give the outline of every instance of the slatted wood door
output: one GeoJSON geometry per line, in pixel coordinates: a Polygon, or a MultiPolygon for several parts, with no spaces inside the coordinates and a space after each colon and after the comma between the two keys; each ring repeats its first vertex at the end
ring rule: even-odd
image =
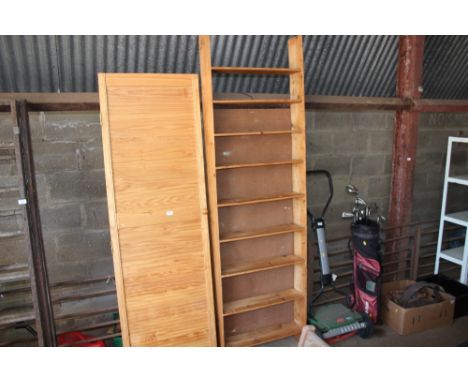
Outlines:
{"type": "Polygon", "coordinates": [[[302,326],[306,323],[307,241],[305,134],[305,113],[303,79],[302,40],[299,36],[290,39],[288,43],[289,68],[248,68],[212,66],[209,36],[200,36],[199,40],[206,157],[210,215],[211,242],[214,267],[219,343],[228,346],[250,346],[301,333],[302,326]],[[258,74],[288,76],[290,84],[290,93],[274,99],[267,95],[260,99],[213,99],[212,76],[218,74],[258,74]]]}
{"type": "Polygon", "coordinates": [[[216,346],[216,332],[214,314],[202,145],[198,80],[197,75],[147,74],[99,74],[99,90],[107,192],[113,256],[123,340],[125,346],[216,346]]]}

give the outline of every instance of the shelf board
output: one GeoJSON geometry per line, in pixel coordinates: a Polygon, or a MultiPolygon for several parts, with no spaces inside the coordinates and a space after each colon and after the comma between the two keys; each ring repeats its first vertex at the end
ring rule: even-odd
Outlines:
{"type": "Polygon", "coordinates": [[[261,197],[253,198],[246,198],[228,199],[218,200],[218,207],[221,208],[227,207],[244,205],[257,204],[277,201],[294,199],[299,198],[303,198],[305,195],[301,193],[296,193],[289,193],[270,195],[261,197]]]}
{"type": "Polygon", "coordinates": [[[458,137],[450,136],[449,139],[450,142],[457,143],[468,143],[468,137],[458,137]]]}
{"type": "Polygon", "coordinates": [[[285,161],[276,161],[268,162],[246,163],[234,164],[217,166],[215,170],[219,170],[234,169],[239,168],[260,167],[274,166],[283,165],[289,165],[300,164],[304,162],[301,160],[287,160],[285,161]]]}
{"type": "Polygon", "coordinates": [[[220,243],[232,242],[233,241],[245,240],[255,238],[273,236],[278,235],[295,232],[299,232],[304,231],[304,227],[294,224],[289,224],[287,225],[282,225],[261,229],[241,232],[237,232],[226,234],[220,236],[220,243]]]}
{"type": "Polygon", "coordinates": [[[279,98],[267,98],[263,99],[257,98],[259,99],[223,99],[213,100],[213,105],[235,106],[246,106],[253,105],[251,106],[260,105],[289,105],[297,103],[301,103],[302,101],[301,99],[279,98]]]}
{"type": "Polygon", "coordinates": [[[281,291],[269,293],[237,300],[228,302],[225,302],[223,306],[224,316],[228,316],[242,313],[263,308],[277,305],[296,300],[305,297],[301,293],[293,289],[289,289],[281,291]]]}
{"type": "Polygon", "coordinates": [[[225,266],[222,271],[222,278],[232,277],[257,272],[273,269],[290,266],[296,264],[303,263],[304,259],[298,256],[292,255],[286,255],[284,256],[276,257],[254,261],[247,262],[233,265],[225,266]]]}
{"type": "Polygon", "coordinates": [[[463,259],[463,255],[464,247],[463,246],[459,247],[442,250],[440,253],[440,257],[450,262],[460,265],[462,265],[463,259]]]}
{"type": "Polygon", "coordinates": [[[248,136],[253,136],[274,135],[285,135],[296,134],[300,132],[299,130],[293,130],[289,129],[288,130],[284,130],[256,131],[235,132],[215,133],[214,136],[217,137],[227,137],[248,136]]]}
{"type": "Polygon", "coordinates": [[[299,70],[287,68],[279,68],[257,67],[223,67],[215,66],[217,67],[212,67],[212,71],[217,73],[238,74],[254,74],[277,75],[288,75],[297,73],[301,72],[299,70]]]}
{"type": "Polygon", "coordinates": [[[468,185],[468,175],[458,175],[456,176],[451,176],[447,178],[447,181],[450,183],[454,183],[462,185],[468,185]]]}
{"type": "Polygon", "coordinates": [[[266,343],[286,337],[300,334],[302,328],[294,322],[290,323],[270,326],[243,333],[226,336],[226,345],[231,347],[250,346],[266,343]]]}
{"type": "Polygon", "coordinates": [[[460,212],[452,213],[444,215],[444,220],[448,222],[468,227],[468,211],[462,211],[460,212]]]}

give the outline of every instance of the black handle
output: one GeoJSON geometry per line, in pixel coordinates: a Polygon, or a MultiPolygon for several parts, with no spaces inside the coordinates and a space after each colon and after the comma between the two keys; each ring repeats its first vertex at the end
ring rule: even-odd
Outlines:
{"type": "MultiPolygon", "coordinates": [[[[331,174],[326,170],[309,170],[306,172],[306,176],[312,175],[315,174],[325,175],[327,178],[329,186],[329,197],[322,211],[320,218],[322,218],[323,219],[330,204],[333,197],[334,192],[333,189],[333,184],[331,174]]],[[[312,219],[313,217],[312,212],[308,209],[307,213],[312,219]]]]}

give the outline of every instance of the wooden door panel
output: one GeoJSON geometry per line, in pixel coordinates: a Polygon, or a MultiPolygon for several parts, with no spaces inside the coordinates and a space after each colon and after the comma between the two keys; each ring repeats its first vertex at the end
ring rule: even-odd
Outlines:
{"type": "Polygon", "coordinates": [[[216,342],[203,161],[197,75],[142,74],[99,74],[99,87],[110,226],[123,339],[126,346],[215,346],[216,342]]]}

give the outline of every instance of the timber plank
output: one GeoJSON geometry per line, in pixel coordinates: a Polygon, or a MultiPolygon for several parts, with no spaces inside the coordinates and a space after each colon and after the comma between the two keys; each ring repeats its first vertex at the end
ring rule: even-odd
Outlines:
{"type": "Polygon", "coordinates": [[[228,336],[226,340],[227,346],[235,347],[244,346],[251,346],[269,342],[290,336],[297,335],[301,332],[301,327],[295,323],[293,321],[292,323],[270,326],[265,327],[261,329],[228,336]]]}
{"type": "Polygon", "coordinates": [[[289,68],[279,68],[257,67],[222,67],[218,66],[216,67],[212,67],[212,71],[214,72],[228,74],[250,74],[271,75],[289,75],[295,73],[296,71],[289,68]]]}
{"type": "Polygon", "coordinates": [[[243,313],[249,311],[259,309],[284,303],[295,300],[299,299],[304,296],[293,289],[289,289],[283,291],[275,292],[246,298],[238,300],[226,302],[224,304],[224,315],[227,316],[235,314],[243,313]]]}
{"type": "Polygon", "coordinates": [[[277,194],[260,197],[252,198],[245,198],[225,199],[218,201],[218,207],[222,208],[223,207],[227,207],[241,205],[246,205],[253,204],[264,203],[283,200],[287,200],[297,198],[301,198],[305,195],[301,193],[286,193],[284,194],[277,194]]]}
{"type": "Polygon", "coordinates": [[[260,167],[271,166],[290,165],[299,164],[303,162],[302,160],[285,160],[283,161],[275,161],[265,162],[247,163],[231,164],[218,166],[217,165],[216,170],[223,170],[241,168],[260,167]]]}
{"type": "Polygon", "coordinates": [[[265,98],[263,99],[259,98],[257,99],[221,99],[213,100],[213,105],[240,106],[246,106],[269,105],[289,105],[304,102],[300,99],[278,98],[277,99],[271,98],[265,98]]]}
{"type": "Polygon", "coordinates": [[[233,277],[250,273],[263,271],[276,268],[289,266],[294,264],[303,262],[303,259],[300,257],[292,255],[285,255],[285,256],[269,258],[255,261],[251,261],[242,263],[226,265],[223,269],[223,278],[233,277]]]}
{"type": "Polygon", "coordinates": [[[236,232],[223,235],[220,239],[220,242],[223,243],[240,240],[245,240],[255,238],[279,235],[292,232],[300,232],[304,231],[304,227],[293,224],[288,224],[286,225],[282,225],[276,226],[255,230],[240,232],[236,232]]]}

